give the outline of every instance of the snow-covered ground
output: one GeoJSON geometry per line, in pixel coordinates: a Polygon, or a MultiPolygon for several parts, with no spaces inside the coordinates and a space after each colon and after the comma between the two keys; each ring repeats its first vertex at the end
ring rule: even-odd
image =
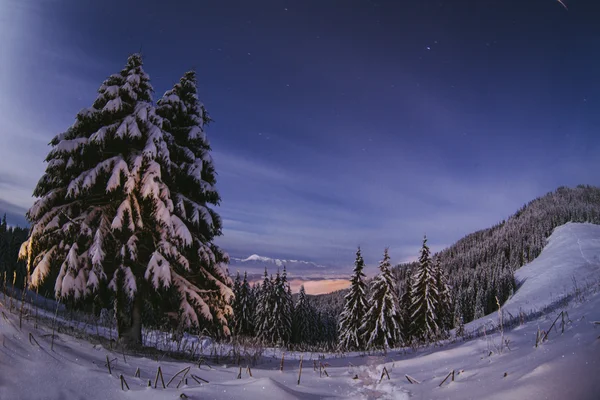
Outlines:
{"type": "MultiPolygon", "coordinates": [[[[600,326],[593,321],[600,321],[600,226],[585,224],[568,224],[556,229],[540,257],[517,272],[517,279],[524,283],[503,308],[512,314],[542,309],[574,290],[573,276],[579,287],[588,287],[579,298],[547,314],[504,333],[510,347],[500,352],[500,334],[496,332],[474,340],[416,351],[411,350],[393,351],[384,356],[364,356],[353,354],[342,358],[334,355],[324,360],[329,377],[313,370],[314,355],[305,354],[300,385],[297,384],[299,369],[298,354],[287,355],[283,373],[279,369],[279,353],[268,351],[260,364],[252,368],[252,378],[243,367],[241,379],[236,379],[240,370],[237,365],[202,365],[129,356],[124,360],[122,354],[61,333],[50,350],[50,327],[41,325],[36,329],[31,321],[26,321],[20,330],[18,314],[9,312],[7,303],[0,305],[0,399],[177,399],[183,392],[189,399],[309,399],[332,398],[371,399],[383,398],[396,399],[590,399],[600,399],[600,326]],[[159,365],[163,371],[166,384],[179,370],[191,366],[187,377],[177,389],[180,378],[174,379],[167,389],[148,387],[148,380],[154,381],[159,365]],[[548,330],[557,315],[564,310],[568,312],[565,330],[561,335],[561,319],[539,347],[535,347],[537,329],[548,330]],[[122,374],[131,390],[123,391],[118,377],[122,374]],[[452,369],[455,373],[454,383],[449,378],[440,388],[440,384],[452,369]],[[112,361],[112,376],[105,365],[107,354],[112,361]],[[390,381],[386,377],[379,383],[384,366],[389,373],[390,381]],[[190,375],[208,380],[199,384],[190,375]],[[421,383],[410,384],[406,374],[421,383]],[[134,377],[137,368],[141,378],[134,377]]],[[[488,320],[498,321],[495,314],[469,324],[472,330],[488,320]]]]}

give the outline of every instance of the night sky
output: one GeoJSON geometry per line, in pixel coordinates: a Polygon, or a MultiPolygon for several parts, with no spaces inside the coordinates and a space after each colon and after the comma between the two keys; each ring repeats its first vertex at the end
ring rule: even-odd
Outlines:
{"type": "Polygon", "coordinates": [[[80,109],[91,105],[104,78],[121,70],[129,54],[141,50],[158,98],[192,67],[199,73],[199,95],[215,121],[207,130],[213,149],[222,201],[218,209],[224,221],[224,236],[217,241],[233,256],[245,257],[255,252],[264,256],[301,259],[345,268],[353,262],[356,245],[362,246],[367,264],[375,264],[388,245],[394,263],[416,258],[424,233],[435,251],[449,245],[467,233],[488,227],[516,211],[521,205],[562,185],[600,184],[600,6],[593,0],[566,0],[568,11],[556,0],[350,1],[118,1],[0,0],[0,210],[7,211],[12,223],[24,225],[24,211],[34,202],[31,193],[42,172],[50,138],[67,129],[80,109]]]}

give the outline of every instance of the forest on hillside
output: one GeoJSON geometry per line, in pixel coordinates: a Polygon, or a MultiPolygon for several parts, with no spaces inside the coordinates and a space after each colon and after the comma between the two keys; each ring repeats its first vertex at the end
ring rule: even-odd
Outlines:
{"type": "MultiPolygon", "coordinates": [[[[600,225],[600,188],[587,185],[580,185],[574,188],[561,187],[556,190],[529,202],[508,218],[493,226],[470,234],[461,239],[451,246],[433,255],[441,264],[447,275],[454,305],[453,316],[454,326],[468,322],[497,310],[496,295],[501,305],[514,292],[519,283],[514,281],[514,272],[523,265],[535,259],[541,252],[554,228],[569,222],[588,222],[600,225]]],[[[336,315],[342,311],[346,289],[336,292],[312,297],[313,304],[320,309],[329,310],[336,315]]],[[[418,266],[418,262],[396,265],[394,271],[400,295],[406,291],[408,278],[418,266]]]]}

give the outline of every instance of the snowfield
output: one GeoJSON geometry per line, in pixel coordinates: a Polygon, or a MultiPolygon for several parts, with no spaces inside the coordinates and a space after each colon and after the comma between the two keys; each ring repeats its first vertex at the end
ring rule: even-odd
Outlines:
{"type": "MultiPolygon", "coordinates": [[[[333,354],[320,361],[326,364],[326,374],[313,369],[317,354],[304,353],[301,380],[298,386],[300,354],[287,354],[283,372],[279,371],[280,352],[267,350],[260,363],[251,369],[251,377],[244,364],[239,380],[240,366],[210,363],[211,367],[186,362],[126,356],[98,345],[63,334],[58,335],[51,351],[51,327],[40,325],[35,329],[33,321],[25,320],[20,330],[18,311],[9,312],[8,299],[0,298],[0,399],[83,399],[87,400],[116,399],[297,399],[345,398],[362,399],[600,399],[600,325],[593,323],[600,320],[600,225],[570,223],[556,229],[542,253],[536,260],[517,271],[516,276],[521,285],[512,298],[504,305],[505,316],[541,310],[567,296],[571,296],[548,313],[503,332],[508,346],[501,349],[501,336],[498,330],[468,341],[458,341],[417,351],[402,349],[378,355],[349,354],[343,357],[333,354]],[[561,311],[566,311],[564,330],[560,318],[544,343],[535,346],[538,329],[547,331],[561,311]],[[159,365],[164,375],[165,385],[180,370],[191,367],[185,379],[175,378],[165,390],[159,380],[157,389],[153,387],[159,365]],[[131,390],[121,390],[120,374],[131,390]],[[106,365],[107,356],[113,361],[111,375],[106,365]],[[440,386],[445,377],[453,370],[455,375],[440,386]],[[384,367],[389,374],[380,381],[384,367]],[[580,289],[577,296],[572,296],[576,286],[580,289]],[[411,384],[405,375],[419,382],[411,384]],[[196,381],[191,374],[207,381],[196,381]],[[141,377],[134,377],[138,367],[141,377]]],[[[498,324],[497,313],[467,324],[467,331],[481,330],[483,325],[498,324]]]]}

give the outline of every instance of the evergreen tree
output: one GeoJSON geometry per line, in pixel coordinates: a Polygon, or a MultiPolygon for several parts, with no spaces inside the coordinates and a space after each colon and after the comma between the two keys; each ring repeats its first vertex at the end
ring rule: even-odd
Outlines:
{"type": "Polygon", "coordinates": [[[412,338],[411,333],[411,313],[410,311],[412,303],[412,282],[413,284],[412,272],[408,270],[405,277],[404,286],[404,291],[400,299],[400,312],[401,328],[402,334],[406,342],[410,342],[412,338]]]}
{"type": "Polygon", "coordinates": [[[243,281],[241,285],[241,295],[242,303],[240,308],[242,313],[240,335],[250,336],[254,335],[254,305],[253,292],[248,281],[247,277],[247,273],[245,271],[243,281]]]}
{"type": "Polygon", "coordinates": [[[143,71],[141,55],[133,54],[120,73],[110,76],[100,87],[98,96],[91,107],[78,113],[75,123],[64,133],[56,136],[51,142],[52,149],[48,155],[46,171],[35,188],[34,195],[39,198],[28,213],[31,227],[29,239],[23,244],[21,254],[33,271],[31,281],[34,286],[40,285],[44,280],[55,276],[55,295],[59,298],[78,300],[104,288],[111,289],[120,341],[141,344],[141,318],[144,301],[154,299],[153,293],[175,289],[181,294],[180,315],[187,325],[199,325],[198,312],[209,320],[210,309],[195,286],[180,272],[195,268],[181,251],[194,244],[189,228],[173,211],[174,207],[169,188],[160,175],[170,163],[168,146],[161,128],[162,123],[151,102],[152,89],[148,75],[143,71]]]}
{"type": "Polygon", "coordinates": [[[292,321],[294,309],[294,304],[291,289],[289,282],[287,278],[287,270],[284,264],[281,279],[281,284],[285,292],[282,305],[283,312],[285,316],[285,323],[287,334],[288,341],[291,340],[292,330],[292,321]]]}
{"type": "Polygon", "coordinates": [[[243,313],[242,308],[242,284],[240,274],[238,270],[233,286],[232,309],[232,324],[233,334],[240,335],[241,328],[242,324],[243,313]]]}
{"type": "Polygon", "coordinates": [[[360,332],[360,328],[363,323],[367,308],[366,301],[366,285],[364,282],[365,274],[363,273],[364,265],[364,261],[362,257],[360,247],[359,247],[356,253],[355,264],[353,274],[350,281],[351,285],[349,292],[345,295],[345,303],[344,308],[340,316],[339,329],[339,348],[345,350],[357,350],[364,348],[363,338],[360,332]]]}
{"type": "Polygon", "coordinates": [[[270,342],[271,338],[272,317],[273,313],[272,304],[272,285],[268,275],[267,269],[265,268],[264,276],[262,285],[259,289],[256,298],[255,328],[256,332],[256,336],[265,342],[270,342]]]}
{"type": "Polygon", "coordinates": [[[304,285],[302,285],[300,289],[297,302],[293,314],[293,342],[296,344],[311,344],[317,339],[314,330],[316,323],[316,313],[314,309],[311,305],[307,296],[306,295],[304,285]]]}
{"type": "Polygon", "coordinates": [[[272,299],[273,321],[270,338],[272,343],[282,345],[289,343],[291,337],[292,321],[292,309],[290,309],[289,288],[285,281],[278,270],[273,284],[272,299]]]}
{"type": "Polygon", "coordinates": [[[368,303],[370,307],[360,328],[363,336],[365,345],[369,349],[381,349],[385,351],[390,348],[399,345],[402,341],[400,325],[400,317],[398,308],[399,304],[395,282],[392,275],[388,249],[386,248],[384,253],[384,257],[379,266],[380,272],[371,282],[370,289],[370,295],[368,303]]]}
{"type": "Polygon", "coordinates": [[[432,262],[429,249],[427,245],[427,239],[425,236],[423,243],[419,260],[419,266],[415,275],[412,289],[411,320],[411,336],[419,340],[426,342],[436,339],[439,328],[437,324],[438,318],[436,312],[438,305],[438,292],[436,284],[436,278],[435,269],[432,262]]]}
{"type": "Polygon", "coordinates": [[[165,161],[162,176],[170,191],[173,204],[173,219],[176,231],[181,231],[186,245],[182,252],[189,263],[176,272],[184,279],[175,280],[182,305],[191,304],[196,312],[196,319],[213,334],[228,336],[227,316],[231,313],[229,302],[231,282],[226,265],[230,258],[212,241],[215,237],[221,235],[221,218],[209,205],[219,205],[220,197],[215,187],[216,181],[216,173],[210,153],[210,147],[204,128],[211,120],[203,106],[198,100],[196,75],[195,71],[188,71],[172,89],[167,91],[157,103],[157,114],[163,118],[163,129],[165,133],[169,159],[165,161]]]}
{"type": "Polygon", "coordinates": [[[451,297],[450,290],[448,286],[447,280],[439,259],[437,257],[434,263],[436,287],[438,294],[438,299],[437,308],[435,313],[437,318],[436,323],[438,327],[438,337],[448,337],[448,331],[452,328],[454,320],[453,315],[453,304],[451,297]]]}

